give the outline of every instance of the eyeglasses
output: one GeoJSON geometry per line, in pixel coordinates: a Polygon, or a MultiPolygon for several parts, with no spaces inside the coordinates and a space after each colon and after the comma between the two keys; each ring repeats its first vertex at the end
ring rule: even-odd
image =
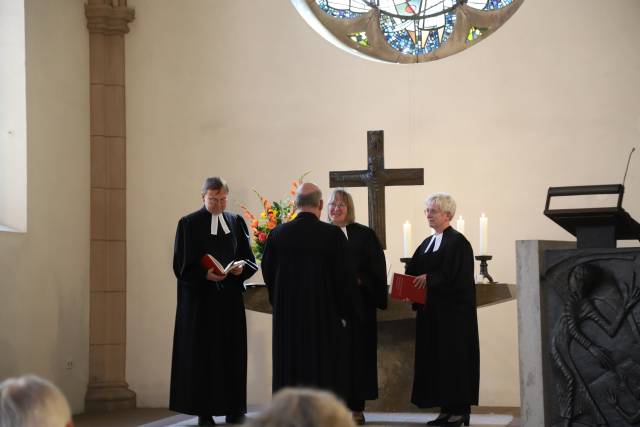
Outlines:
{"type": "Polygon", "coordinates": [[[337,202],[339,203],[332,202],[330,204],[329,202],[329,207],[332,208],[344,209],[347,208],[347,205],[343,203],[337,202]]]}

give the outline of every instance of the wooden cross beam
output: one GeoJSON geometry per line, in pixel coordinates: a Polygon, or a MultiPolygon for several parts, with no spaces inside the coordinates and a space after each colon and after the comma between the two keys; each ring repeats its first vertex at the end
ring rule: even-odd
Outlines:
{"type": "Polygon", "coordinates": [[[351,171],[330,171],[330,187],[368,187],[368,205],[369,225],[376,233],[382,245],[386,250],[385,211],[385,187],[401,185],[424,185],[424,168],[402,169],[384,169],[384,131],[367,131],[367,149],[368,165],[367,170],[351,171]]]}

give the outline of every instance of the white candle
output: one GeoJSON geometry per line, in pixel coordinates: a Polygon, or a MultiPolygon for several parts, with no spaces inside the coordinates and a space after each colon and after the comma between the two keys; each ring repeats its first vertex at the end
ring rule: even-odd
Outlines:
{"type": "Polygon", "coordinates": [[[488,218],[482,213],[479,221],[480,229],[479,239],[480,245],[479,249],[480,255],[488,255],[488,218]]]}
{"type": "Polygon", "coordinates": [[[460,215],[458,220],[456,222],[456,230],[461,233],[464,234],[465,230],[465,222],[461,215],[460,215]]]}
{"type": "Polygon", "coordinates": [[[411,224],[407,219],[403,225],[403,258],[407,258],[411,256],[411,245],[412,247],[411,224]]]}

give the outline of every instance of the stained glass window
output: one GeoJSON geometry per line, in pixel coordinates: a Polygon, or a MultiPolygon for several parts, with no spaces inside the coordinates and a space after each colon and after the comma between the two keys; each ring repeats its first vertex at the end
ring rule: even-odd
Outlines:
{"type": "Polygon", "coordinates": [[[360,46],[369,46],[368,36],[367,38],[366,32],[356,32],[358,33],[353,33],[349,34],[349,37],[360,46]]]}
{"type": "Polygon", "coordinates": [[[315,27],[319,23],[348,48],[359,50],[362,54],[391,62],[420,62],[450,55],[470,46],[494,31],[511,16],[524,0],[291,0],[304,17],[310,17],[309,10],[317,21],[315,27]],[[493,14],[495,19],[483,19],[482,14],[493,14]],[[485,22],[491,22],[493,26],[487,26],[485,22]]]}
{"type": "Polygon", "coordinates": [[[502,8],[512,3],[512,0],[490,0],[486,1],[482,0],[468,0],[468,6],[476,9],[483,10],[494,10],[502,8]]]}

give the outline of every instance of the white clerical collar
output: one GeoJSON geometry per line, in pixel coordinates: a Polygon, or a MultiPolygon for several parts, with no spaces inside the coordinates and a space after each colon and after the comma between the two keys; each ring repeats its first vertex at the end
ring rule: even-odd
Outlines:
{"type": "Polygon", "coordinates": [[[218,214],[212,214],[211,223],[211,234],[213,235],[217,235],[218,225],[219,223],[222,228],[225,234],[229,234],[231,232],[230,231],[224,219],[224,217],[222,213],[218,214]]]}
{"type": "Polygon", "coordinates": [[[438,233],[440,234],[434,234],[427,247],[424,252],[425,254],[429,249],[433,244],[433,252],[436,252],[439,248],[441,244],[443,235],[443,233],[438,233]]]}
{"type": "Polygon", "coordinates": [[[342,226],[340,227],[344,234],[347,239],[348,239],[348,235],[346,226],[342,226]]]}

